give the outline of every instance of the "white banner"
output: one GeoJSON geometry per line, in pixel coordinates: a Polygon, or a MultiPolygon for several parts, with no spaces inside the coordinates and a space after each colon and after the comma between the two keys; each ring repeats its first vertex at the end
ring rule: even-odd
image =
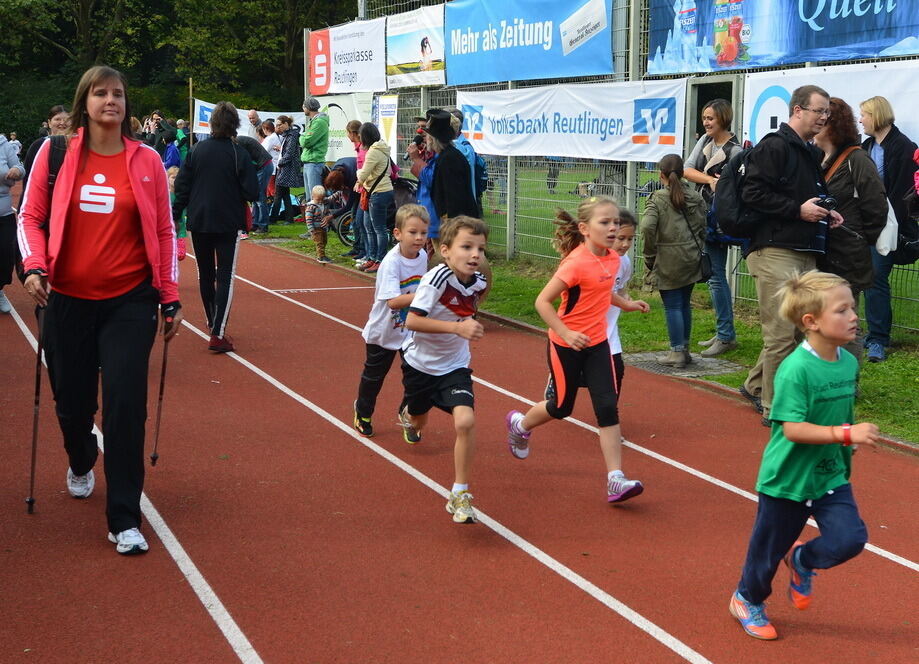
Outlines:
{"type": "Polygon", "coordinates": [[[370,92],[386,90],[386,18],[367,21],[357,21],[323,30],[311,32],[308,42],[309,88],[313,95],[332,93],[370,92]]]}
{"type": "Polygon", "coordinates": [[[802,85],[814,84],[823,88],[832,96],[841,98],[852,107],[857,122],[860,115],[859,104],[869,98],[880,95],[888,99],[895,112],[897,127],[914,141],[919,140],[919,116],[913,112],[919,93],[919,60],[802,68],[749,74],[745,77],[743,135],[754,143],[778,127],[781,122],[787,122],[789,115],[788,106],[793,90],[802,85]]]}
{"type": "Polygon", "coordinates": [[[668,153],[681,152],[683,143],[686,79],[675,80],[579,85],[561,85],[493,92],[457,91],[457,104],[465,114],[463,131],[477,152],[484,154],[524,156],[559,156],[628,161],[657,161],[668,153]]]}
{"type": "MultiPolygon", "coordinates": [[[[332,162],[344,157],[351,157],[355,155],[353,146],[346,134],[346,125],[351,120],[369,121],[370,117],[372,97],[371,93],[358,93],[346,95],[330,95],[317,97],[321,105],[321,110],[329,116],[329,144],[326,160],[332,162]]],[[[194,119],[191,130],[196,134],[205,136],[210,133],[210,115],[216,103],[195,98],[194,107],[194,119]]],[[[307,122],[306,115],[301,111],[279,111],[257,110],[261,121],[270,119],[274,120],[281,115],[287,115],[293,118],[295,124],[304,129],[307,122]]],[[[246,134],[249,126],[248,113],[250,109],[238,109],[240,123],[239,134],[246,134]]]]}
{"type": "Polygon", "coordinates": [[[378,126],[381,131],[382,139],[389,145],[393,161],[398,161],[397,140],[398,95],[381,95],[378,100],[378,111],[379,119],[378,126]]]}
{"type": "Polygon", "coordinates": [[[443,85],[445,81],[444,18],[444,5],[437,5],[418,9],[388,17],[386,38],[387,48],[387,59],[386,64],[388,84],[390,88],[425,85],[443,85]]]}

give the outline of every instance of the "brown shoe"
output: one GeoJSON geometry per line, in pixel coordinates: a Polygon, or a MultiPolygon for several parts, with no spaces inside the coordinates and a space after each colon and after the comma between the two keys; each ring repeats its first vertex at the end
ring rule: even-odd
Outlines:
{"type": "Polygon", "coordinates": [[[212,335],[209,342],[208,350],[218,353],[231,352],[235,350],[231,339],[227,334],[222,337],[219,337],[212,335]]]}
{"type": "Polygon", "coordinates": [[[687,353],[681,350],[672,350],[667,354],[656,358],[656,361],[660,364],[677,368],[684,368],[688,361],[686,357],[687,353]]]}
{"type": "Polygon", "coordinates": [[[729,351],[737,348],[737,341],[729,341],[727,342],[717,339],[706,349],[699,354],[703,357],[715,357],[729,351]]]}

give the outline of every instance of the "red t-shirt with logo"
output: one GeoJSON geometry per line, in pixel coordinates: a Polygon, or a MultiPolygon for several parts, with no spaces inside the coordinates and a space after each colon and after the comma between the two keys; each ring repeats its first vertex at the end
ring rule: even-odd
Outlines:
{"type": "MultiPolygon", "coordinates": [[[[619,268],[620,258],[615,252],[609,251],[603,256],[595,256],[583,242],[562,260],[554,276],[564,282],[567,288],[562,294],[558,315],[569,329],[586,334],[590,339],[590,346],[594,346],[607,340],[606,313],[610,305],[612,285],[619,268]]],[[[550,328],[549,337],[554,343],[567,347],[569,346],[550,328]]]]}
{"type": "Polygon", "coordinates": [[[89,151],[83,170],[77,173],[64,227],[60,253],[56,261],[53,289],[68,296],[92,300],[108,299],[124,294],[151,276],[150,269],[145,250],[140,217],[128,173],[125,152],[108,156],[89,151]]]}

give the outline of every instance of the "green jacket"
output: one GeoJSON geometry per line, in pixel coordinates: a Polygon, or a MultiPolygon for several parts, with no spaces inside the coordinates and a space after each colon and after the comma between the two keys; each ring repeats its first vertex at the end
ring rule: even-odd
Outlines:
{"type": "Polygon", "coordinates": [[[299,137],[299,144],[302,149],[301,156],[301,163],[325,163],[328,149],[329,127],[329,119],[327,114],[320,113],[311,119],[306,129],[299,137]]]}
{"type": "Polygon", "coordinates": [[[670,201],[670,192],[668,187],[655,191],[648,199],[641,223],[641,231],[643,243],[643,253],[646,267],[645,286],[660,290],[673,290],[697,282],[701,277],[700,260],[706,234],[706,205],[700,194],[686,181],[681,182],[686,202],[685,214],[674,208],[670,201]]]}

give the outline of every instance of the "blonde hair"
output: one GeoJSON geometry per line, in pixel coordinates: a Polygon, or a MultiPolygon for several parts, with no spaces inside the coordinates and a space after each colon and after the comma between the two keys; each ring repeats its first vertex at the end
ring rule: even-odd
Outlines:
{"type": "Polygon", "coordinates": [[[795,272],[776,293],[776,297],[780,300],[779,314],[803,332],[803,317],[808,314],[815,315],[822,313],[826,305],[826,292],[839,286],[850,286],[849,282],[840,276],[815,270],[811,270],[804,273],[795,272]]]}
{"type": "Polygon", "coordinates": [[[558,208],[554,222],[556,229],[553,245],[562,257],[566,256],[585,240],[578,227],[580,223],[588,224],[592,217],[596,208],[601,205],[610,204],[619,209],[618,203],[611,197],[603,195],[597,195],[584,199],[577,208],[577,218],[572,217],[570,213],[562,209],[558,208]]]}
{"type": "Polygon", "coordinates": [[[473,235],[483,235],[487,240],[488,234],[488,226],[480,219],[464,215],[458,215],[445,221],[441,227],[439,244],[451,247],[460,230],[466,229],[473,235]]]}
{"type": "Polygon", "coordinates": [[[405,204],[398,208],[395,217],[395,228],[402,230],[406,222],[412,217],[416,217],[428,224],[430,223],[430,214],[424,206],[417,204],[405,204]]]}
{"type": "Polygon", "coordinates": [[[874,96],[860,103],[860,110],[871,115],[874,121],[874,127],[875,131],[885,129],[894,123],[895,119],[893,110],[888,100],[882,96],[874,96]]]}
{"type": "Polygon", "coordinates": [[[325,198],[326,192],[326,188],[322,185],[314,185],[311,190],[311,195],[314,197],[320,194],[325,198]]]}
{"type": "Polygon", "coordinates": [[[170,175],[176,174],[179,172],[180,168],[177,166],[170,166],[166,171],[167,176],[170,175]]]}

